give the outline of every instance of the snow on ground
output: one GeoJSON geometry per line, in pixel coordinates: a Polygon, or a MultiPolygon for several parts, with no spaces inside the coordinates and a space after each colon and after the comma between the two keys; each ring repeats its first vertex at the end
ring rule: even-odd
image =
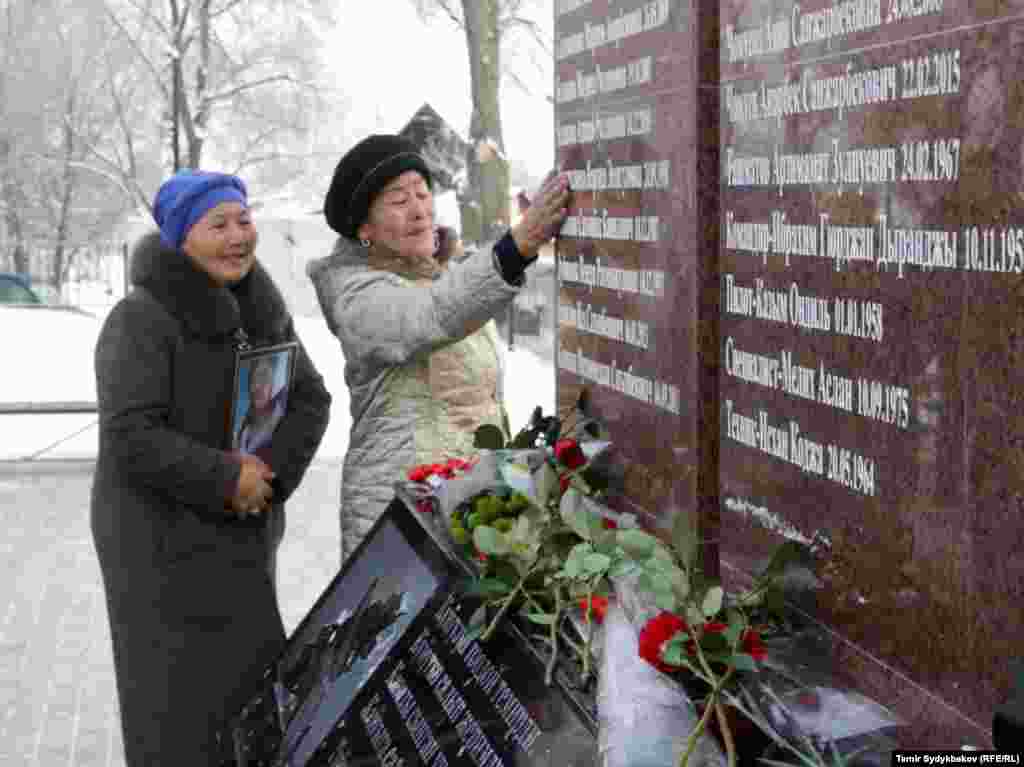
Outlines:
{"type": "MultiPolygon", "coordinates": [[[[92,351],[103,319],[65,312],[0,308],[0,335],[9,342],[4,354],[15,374],[0,378],[0,405],[15,402],[96,401],[92,351]]],[[[96,415],[30,415],[0,416],[0,460],[21,459],[45,450],[44,458],[94,458],[97,451],[96,415]],[[59,446],[46,450],[57,442],[59,446]]],[[[351,423],[348,392],[344,380],[344,359],[337,339],[330,333],[322,317],[295,317],[297,332],[333,397],[330,424],[316,458],[323,460],[341,460],[347,447],[351,423]]],[[[540,404],[547,413],[553,412],[555,399],[555,376],[552,361],[542,359],[528,349],[519,347],[511,351],[505,349],[506,364],[505,395],[513,433],[526,424],[534,407],[540,404]]]]}

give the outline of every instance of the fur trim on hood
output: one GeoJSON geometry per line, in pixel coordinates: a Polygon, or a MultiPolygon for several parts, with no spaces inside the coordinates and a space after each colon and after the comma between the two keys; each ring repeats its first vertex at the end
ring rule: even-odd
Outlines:
{"type": "Polygon", "coordinates": [[[252,339],[273,339],[286,335],[290,318],[284,299],[269,275],[257,260],[248,275],[236,285],[227,287],[217,285],[186,256],[161,245],[159,231],[143,236],[133,250],[130,274],[132,283],[149,291],[163,307],[195,335],[212,338],[232,334],[241,327],[252,339]]]}

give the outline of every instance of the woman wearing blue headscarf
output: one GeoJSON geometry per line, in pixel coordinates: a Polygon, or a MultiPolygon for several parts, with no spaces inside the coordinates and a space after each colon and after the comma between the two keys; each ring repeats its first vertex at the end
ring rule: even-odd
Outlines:
{"type": "Polygon", "coordinates": [[[284,503],[300,482],[327,427],[330,398],[319,375],[299,343],[287,409],[275,430],[272,445],[258,456],[229,452],[226,436],[237,352],[241,349],[297,341],[291,318],[277,289],[254,255],[257,238],[242,180],[230,175],[189,170],[167,179],[156,195],[153,214],[160,231],[144,238],[136,247],[131,268],[133,290],[111,311],[97,344],[95,358],[100,418],[99,450],[91,506],[92,531],[105,585],[128,767],[218,765],[218,732],[259,683],[263,667],[282,649],[285,637],[275,590],[275,555],[284,531],[284,503]]]}

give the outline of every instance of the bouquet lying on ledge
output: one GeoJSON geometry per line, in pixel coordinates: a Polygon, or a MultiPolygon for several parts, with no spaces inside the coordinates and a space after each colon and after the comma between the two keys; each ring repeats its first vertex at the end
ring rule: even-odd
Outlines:
{"type": "MultiPolygon", "coordinates": [[[[645,696],[637,686],[657,687],[657,677],[673,680],[678,714],[665,740],[674,744],[669,757],[642,756],[643,765],[686,765],[691,762],[737,765],[736,714],[759,730],[777,750],[802,765],[843,765],[852,758],[848,751],[836,751],[834,736],[783,726],[796,720],[784,696],[804,689],[764,673],[770,662],[770,644],[780,633],[782,600],[779,579],[791,563],[805,555],[801,544],[782,543],[761,575],[742,593],[727,595],[720,583],[705,576],[700,566],[697,532],[689,515],[677,514],[670,537],[643,531],[631,514],[617,514],[602,503],[609,486],[612,443],[602,425],[585,416],[585,402],[578,407],[576,423],[564,433],[560,420],[536,408],[529,424],[506,445],[499,429],[484,426],[475,435],[480,454],[470,461],[456,460],[416,467],[398,487],[421,511],[437,514],[452,543],[478,564],[478,573],[468,590],[483,601],[482,619],[473,630],[485,642],[505,618],[514,615],[535,626],[548,654],[547,680],[550,685],[558,659],[568,652],[586,681],[593,673],[594,639],[609,610],[632,628],[635,643],[605,642],[603,672],[632,680],[625,694],[600,695],[604,750],[620,748],[620,761],[605,756],[605,764],[637,764],[626,753],[641,741],[631,736],[625,698],[645,696]],[[609,731],[623,723],[626,735],[618,739],[609,731]],[[722,749],[708,740],[712,729],[722,749]]],[[[896,724],[894,717],[878,714],[862,732],[896,724]]],[[[599,680],[605,693],[613,680],[599,680]]]]}

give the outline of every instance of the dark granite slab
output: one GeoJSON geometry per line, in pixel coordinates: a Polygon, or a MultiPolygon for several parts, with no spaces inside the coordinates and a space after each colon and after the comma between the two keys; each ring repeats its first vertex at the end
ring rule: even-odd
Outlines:
{"type": "Polygon", "coordinates": [[[552,687],[545,684],[545,659],[532,640],[510,621],[486,644],[472,639],[468,629],[476,604],[461,593],[461,582],[471,571],[433,527],[432,519],[395,500],[292,634],[279,659],[266,671],[264,683],[225,733],[224,767],[256,767],[281,764],[290,767],[339,767],[343,765],[456,765],[496,767],[515,764],[544,767],[592,765],[597,759],[596,709],[593,692],[573,682],[572,669],[561,664],[552,687]]]}
{"type": "Polygon", "coordinates": [[[616,437],[626,491],[613,502],[663,526],[677,513],[694,513],[728,579],[749,575],[784,536],[813,543],[821,561],[812,613],[835,637],[835,671],[909,720],[908,746],[987,745],[992,712],[1009,691],[1009,662],[1024,635],[1023,423],[1020,378],[1024,333],[1020,309],[1024,283],[1024,141],[1024,2],[915,0],[868,2],[560,2],[556,3],[556,142],[560,164],[575,175],[572,216],[559,243],[559,410],[567,414],[584,388],[616,437]]]}

